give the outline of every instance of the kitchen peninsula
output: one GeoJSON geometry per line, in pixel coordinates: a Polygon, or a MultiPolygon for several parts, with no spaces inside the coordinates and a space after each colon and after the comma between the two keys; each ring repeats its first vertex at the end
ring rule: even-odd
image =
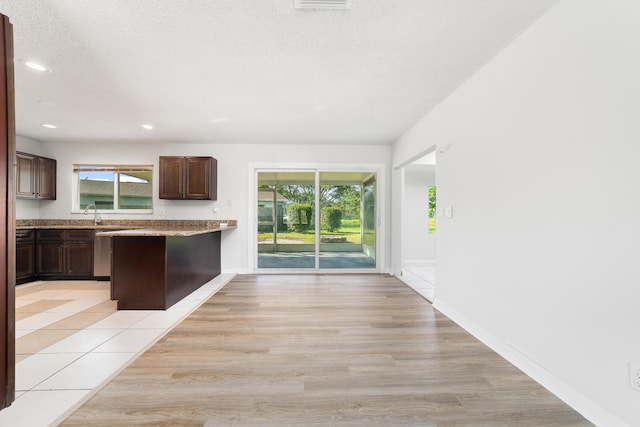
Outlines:
{"type": "Polygon", "coordinates": [[[236,228],[236,220],[223,222],[219,221],[168,221],[161,226],[113,231],[105,231],[95,234],[101,237],[112,237],[111,287],[111,299],[118,301],[118,309],[167,309],[210,280],[221,273],[220,248],[222,231],[236,228]]]}

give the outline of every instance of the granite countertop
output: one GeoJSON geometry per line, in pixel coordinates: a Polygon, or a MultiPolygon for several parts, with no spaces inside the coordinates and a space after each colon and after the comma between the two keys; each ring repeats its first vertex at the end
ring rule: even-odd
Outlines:
{"type": "Polygon", "coordinates": [[[104,220],[97,225],[91,220],[46,220],[42,219],[26,220],[16,220],[16,229],[95,229],[98,236],[182,236],[188,236],[237,228],[237,220],[104,220]],[[226,223],[226,227],[220,225],[226,223]]]}
{"type": "Polygon", "coordinates": [[[219,227],[203,228],[191,228],[169,229],[158,228],[138,229],[130,229],[114,231],[105,231],[97,232],[95,236],[106,237],[141,236],[152,237],[175,236],[190,236],[238,228],[235,226],[222,227],[218,226],[219,227]]]}
{"type": "Polygon", "coordinates": [[[124,228],[130,228],[130,227],[114,225],[91,224],[83,225],[62,224],[58,225],[16,225],[16,229],[84,229],[107,230],[120,230],[124,228]]]}

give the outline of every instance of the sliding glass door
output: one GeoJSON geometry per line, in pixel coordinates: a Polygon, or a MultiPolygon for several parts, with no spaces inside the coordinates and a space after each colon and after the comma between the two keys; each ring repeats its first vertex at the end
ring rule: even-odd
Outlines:
{"type": "Polygon", "coordinates": [[[256,201],[257,225],[257,269],[307,270],[364,269],[376,269],[375,172],[369,172],[268,170],[257,172],[257,197],[256,201]]]}
{"type": "Polygon", "coordinates": [[[316,181],[316,173],[312,171],[286,171],[268,172],[259,172],[257,177],[258,189],[257,207],[258,221],[258,268],[305,269],[316,269],[315,209],[316,197],[315,193],[316,181]]]}
{"type": "Polygon", "coordinates": [[[362,193],[362,251],[369,257],[375,260],[376,256],[377,217],[376,213],[377,209],[376,204],[376,177],[374,173],[363,182],[362,193]]]}
{"type": "Polygon", "coordinates": [[[363,229],[363,212],[362,205],[364,184],[363,180],[370,174],[364,174],[360,172],[320,172],[320,244],[319,269],[370,268],[376,268],[375,255],[371,256],[364,251],[363,229]]]}

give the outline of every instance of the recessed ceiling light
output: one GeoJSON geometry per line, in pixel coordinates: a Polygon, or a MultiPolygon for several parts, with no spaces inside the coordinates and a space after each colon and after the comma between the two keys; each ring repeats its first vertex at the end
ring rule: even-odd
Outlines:
{"type": "Polygon", "coordinates": [[[37,103],[44,106],[51,107],[55,106],[56,105],[52,102],[43,100],[38,100],[37,103]]]}
{"type": "Polygon", "coordinates": [[[32,60],[20,59],[19,62],[23,64],[26,67],[32,70],[34,70],[40,72],[50,72],[51,70],[45,66],[37,62],[32,60]]]}
{"type": "Polygon", "coordinates": [[[320,111],[324,110],[324,106],[319,104],[317,105],[315,105],[314,108],[315,111],[320,111]]]}
{"type": "Polygon", "coordinates": [[[215,124],[218,123],[225,123],[229,121],[229,118],[225,117],[218,117],[220,118],[215,118],[210,121],[210,122],[215,124]]]}
{"type": "Polygon", "coordinates": [[[46,123],[42,123],[42,126],[46,128],[52,129],[56,129],[57,127],[57,126],[52,124],[46,123]]]}
{"type": "Polygon", "coordinates": [[[145,124],[141,125],[141,127],[147,130],[152,130],[155,128],[152,125],[148,124],[145,124]]]}

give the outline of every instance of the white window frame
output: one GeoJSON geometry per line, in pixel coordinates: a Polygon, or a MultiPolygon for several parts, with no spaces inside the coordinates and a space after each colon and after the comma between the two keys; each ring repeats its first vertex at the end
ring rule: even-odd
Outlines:
{"type": "MultiPolygon", "coordinates": [[[[285,271],[297,274],[314,274],[323,273],[328,274],[337,273],[341,274],[374,273],[385,272],[386,243],[385,210],[386,205],[385,196],[385,165],[380,163],[278,163],[256,163],[250,162],[248,169],[248,209],[251,227],[248,233],[248,246],[250,250],[247,272],[254,274],[277,274],[285,271]],[[256,203],[258,192],[258,172],[278,170],[287,172],[294,171],[305,171],[316,172],[316,185],[318,185],[319,173],[335,171],[343,172],[356,171],[372,172],[376,174],[376,207],[376,269],[321,269],[317,268],[311,269],[276,269],[272,271],[268,269],[257,269],[257,262],[258,245],[257,238],[257,220],[256,203]]],[[[316,194],[316,207],[319,207],[319,194],[316,194]]],[[[317,234],[315,241],[318,246],[320,240],[317,234]]]]}
{"type": "MultiPolygon", "coordinates": [[[[85,209],[80,209],[80,203],[79,168],[84,167],[92,167],[106,171],[111,171],[117,174],[120,170],[125,171],[133,169],[148,169],[153,176],[154,166],[149,164],[144,165],[134,164],[73,164],[73,169],[72,190],[73,198],[72,213],[84,213],[85,209]]],[[[114,179],[114,209],[96,209],[99,214],[153,214],[154,196],[152,187],[152,209],[120,209],[115,206],[119,205],[119,179],[114,179]]],[[[91,208],[91,212],[95,211],[91,208]]],[[[153,187],[153,179],[152,184],[153,187]]]]}

